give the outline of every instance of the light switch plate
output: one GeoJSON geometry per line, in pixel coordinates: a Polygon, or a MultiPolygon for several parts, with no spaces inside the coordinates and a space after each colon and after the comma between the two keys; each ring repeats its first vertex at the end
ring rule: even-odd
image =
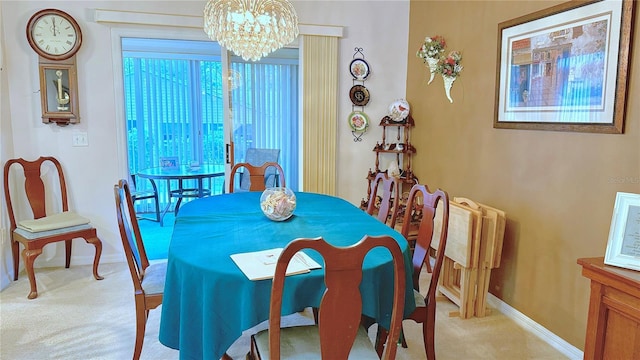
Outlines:
{"type": "Polygon", "coordinates": [[[73,146],[75,147],[88,146],[88,136],[87,132],[75,132],[73,135],[73,146]]]}

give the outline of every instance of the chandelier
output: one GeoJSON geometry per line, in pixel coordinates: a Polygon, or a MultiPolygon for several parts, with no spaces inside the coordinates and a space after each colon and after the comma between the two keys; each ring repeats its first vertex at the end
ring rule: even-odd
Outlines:
{"type": "Polygon", "coordinates": [[[256,61],[274,51],[292,42],[298,36],[298,19],[293,5],[288,0],[208,0],[204,10],[204,30],[209,37],[245,60],[256,61]]]}

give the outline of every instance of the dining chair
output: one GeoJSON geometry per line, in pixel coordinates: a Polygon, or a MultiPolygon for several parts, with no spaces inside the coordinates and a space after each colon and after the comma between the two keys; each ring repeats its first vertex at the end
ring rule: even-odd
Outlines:
{"type": "Polygon", "coordinates": [[[8,160],[4,166],[4,194],[10,222],[10,234],[14,271],[14,281],[18,280],[19,258],[20,243],[24,247],[22,254],[30,284],[30,292],[27,299],[35,299],[38,295],[34,267],[35,260],[43,251],[44,246],[51,243],[65,241],[65,269],[70,267],[72,244],[72,239],[80,238],[95,246],[95,254],[93,264],[93,275],[96,280],[104,279],[98,273],[98,267],[102,249],[102,243],[98,236],[95,228],[90,224],[90,220],[74,212],[69,210],[66,182],[61,164],[55,157],[40,157],[36,160],[30,161],[21,158],[8,160]],[[14,204],[18,210],[23,204],[31,210],[32,217],[21,216],[14,211],[14,204]],[[24,193],[16,191],[10,189],[24,189],[24,193]],[[11,171],[12,167],[23,171],[11,171]]]}
{"type": "Polygon", "coordinates": [[[354,359],[380,359],[361,322],[362,304],[359,288],[362,277],[362,267],[364,258],[371,249],[384,246],[391,253],[394,269],[393,303],[390,320],[390,331],[383,359],[395,359],[397,348],[397,341],[400,333],[404,306],[405,286],[405,274],[403,256],[399,246],[395,240],[388,236],[365,236],[357,243],[348,247],[334,247],[321,238],[293,240],[285,247],[277,261],[271,293],[269,328],[252,336],[250,358],[255,359],[284,359],[293,357],[297,359],[320,358],[329,360],[354,359]],[[281,311],[285,281],[285,272],[291,259],[302,249],[312,249],[321,254],[324,260],[324,268],[326,289],[320,304],[317,325],[310,325],[281,328],[281,311]]]}
{"type": "Polygon", "coordinates": [[[117,220],[125,255],[133,282],[136,318],[136,335],[133,356],[134,360],[139,359],[142,349],[149,311],[156,308],[162,304],[167,264],[166,260],[150,263],[147,257],[143,241],[135,213],[131,192],[128,182],[122,178],[114,187],[117,220]]]}
{"type": "MultiPolygon", "coordinates": [[[[277,186],[286,187],[286,183],[283,169],[281,167],[277,162],[267,162],[259,166],[255,166],[248,163],[237,163],[231,168],[229,183],[229,193],[233,193],[235,189],[235,180],[236,174],[240,174],[239,170],[242,169],[248,173],[248,181],[249,183],[244,190],[251,191],[264,191],[267,187],[267,176],[268,178],[267,170],[271,168],[275,169],[278,181],[274,183],[277,186]]],[[[242,173],[241,178],[241,190],[242,188],[242,178],[246,178],[247,174],[242,173]]]]}
{"type": "MultiPolygon", "coordinates": [[[[416,184],[411,189],[409,195],[401,232],[405,238],[410,234],[412,211],[421,211],[422,215],[419,225],[415,246],[412,257],[414,297],[416,304],[416,309],[405,319],[411,319],[418,323],[422,323],[423,331],[423,339],[427,360],[435,360],[435,348],[434,340],[436,305],[436,294],[438,286],[438,280],[442,267],[447,240],[449,216],[449,198],[447,192],[439,189],[431,193],[426,185],[416,184]],[[420,292],[419,279],[423,265],[431,262],[431,276],[428,288],[425,295],[420,292]],[[442,222],[435,222],[434,218],[439,206],[442,213],[442,222]]],[[[384,328],[378,327],[376,346],[378,354],[382,353],[387,333],[384,328]]]]}
{"type": "Polygon", "coordinates": [[[400,201],[399,181],[394,177],[390,176],[385,172],[378,172],[375,177],[370,186],[370,194],[366,211],[369,215],[376,215],[378,219],[385,224],[389,223],[390,227],[395,228],[397,215],[400,201]],[[381,200],[378,202],[378,197],[381,200]]]}
{"type": "MultiPolygon", "coordinates": [[[[254,166],[260,166],[268,162],[274,162],[279,163],[279,159],[280,149],[260,148],[247,148],[243,162],[248,163],[254,166]]],[[[265,187],[271,187],[278,186],[278,178],[276,174],[276,170],[270,167],[265,174],[265,187]]],[[[250,182],[249,177],[243,175],[240,180],[240,187],[242,190],[249,191],[249,186],[250,182]]]]}
{"type": "Polygon", "coordinates": [[[144,200],[152,199],[154,202],[155,218],[147,217],[136,213],[137,219],[143,219],[153,221],[160,223],[160,226],[163,226],[162,219],[160,211],[159,199],[157,185],[153,179],[148,179],[151,185],[151,189],[145,188],[140,188],[137,183],[136,175],[130,175],[131,193],[132,200],[134,204],[139,201],[144,200]]]}

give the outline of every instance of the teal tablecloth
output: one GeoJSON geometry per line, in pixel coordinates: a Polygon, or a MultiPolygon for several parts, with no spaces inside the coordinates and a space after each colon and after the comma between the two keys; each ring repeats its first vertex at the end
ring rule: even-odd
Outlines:
{"type": "MultiPolygon", "coordinates": [[[[180,359],[219,359],[242,332],[268,319],[271,284],[271,280],[250,281],[230,258],[230,254],[284,247],[292,240],[301,237],[311,238],[320,236],[333,245],[344,246],[356,243],[365,235],[390,235],[398,241],[405,257],[406,279],[405,314],[412,312],[415,307],[412,291],[410,251],[406,240],[397,232],[348,202],[339,198],[313,193],[297,193],[297,207],[292,218],[283,222],[272,222],[262,214],[259,204],[260,192],[245,192],[206,197],[189,202],[182,207],[176,220],[168,254],[168,264],[161,318],[159,338],[164,345],[180,350],[180,359]]],[[[390,254],[384,249],[378,248],[369,253],[365,259],[362,285],[363,313],[388,326],[392,300],[393,274],[390,254]]],[[[325,272],[321,269],[286,278],[283,315],[299,311],[308,306],[318,306],[324,289],[323,276],[325,272]]],[[[321,256],[308,249],[307,254],[323,265],[321,256]]]]}

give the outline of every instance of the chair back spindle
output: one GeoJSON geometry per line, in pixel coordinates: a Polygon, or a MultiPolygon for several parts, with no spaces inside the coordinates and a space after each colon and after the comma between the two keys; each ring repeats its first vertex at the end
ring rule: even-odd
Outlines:
{"type": "Polygon", "coordinates": [[[388,176],[386,172],[379,172],[371,183],[371,188],[370,195],[367,207],[367,214],[374,215],[377,209],[377,218],[394,229],[400,201],[399,184],[396,178],[388,176]],[[376,208],[376,201],[379,193],[382,193],[380,204],[378,208],[376,208]]]}
{"type": "MultiPolygon", "coordinates": [[[[238,170],[243,168],[248,172],[250,181],[250,186],[248,187],[248,191],[262,191],[266,189],[267,177],[267,170],[271,168],[275,169],[276,173],[272,176],[276,176],[277,180],[275,183],[282,187],[286,187],[286,183],[283,169],[281,167],[277,162],[267,162],[259,166],[255,166],[248,163],[238,163],[233,166],[230,174],[229,189],[229,193],[233,193],[235,189],[235,178],[238,170]]],[[[246,174],[243,174],[242,177],[246,177],[246,174]]]]}

